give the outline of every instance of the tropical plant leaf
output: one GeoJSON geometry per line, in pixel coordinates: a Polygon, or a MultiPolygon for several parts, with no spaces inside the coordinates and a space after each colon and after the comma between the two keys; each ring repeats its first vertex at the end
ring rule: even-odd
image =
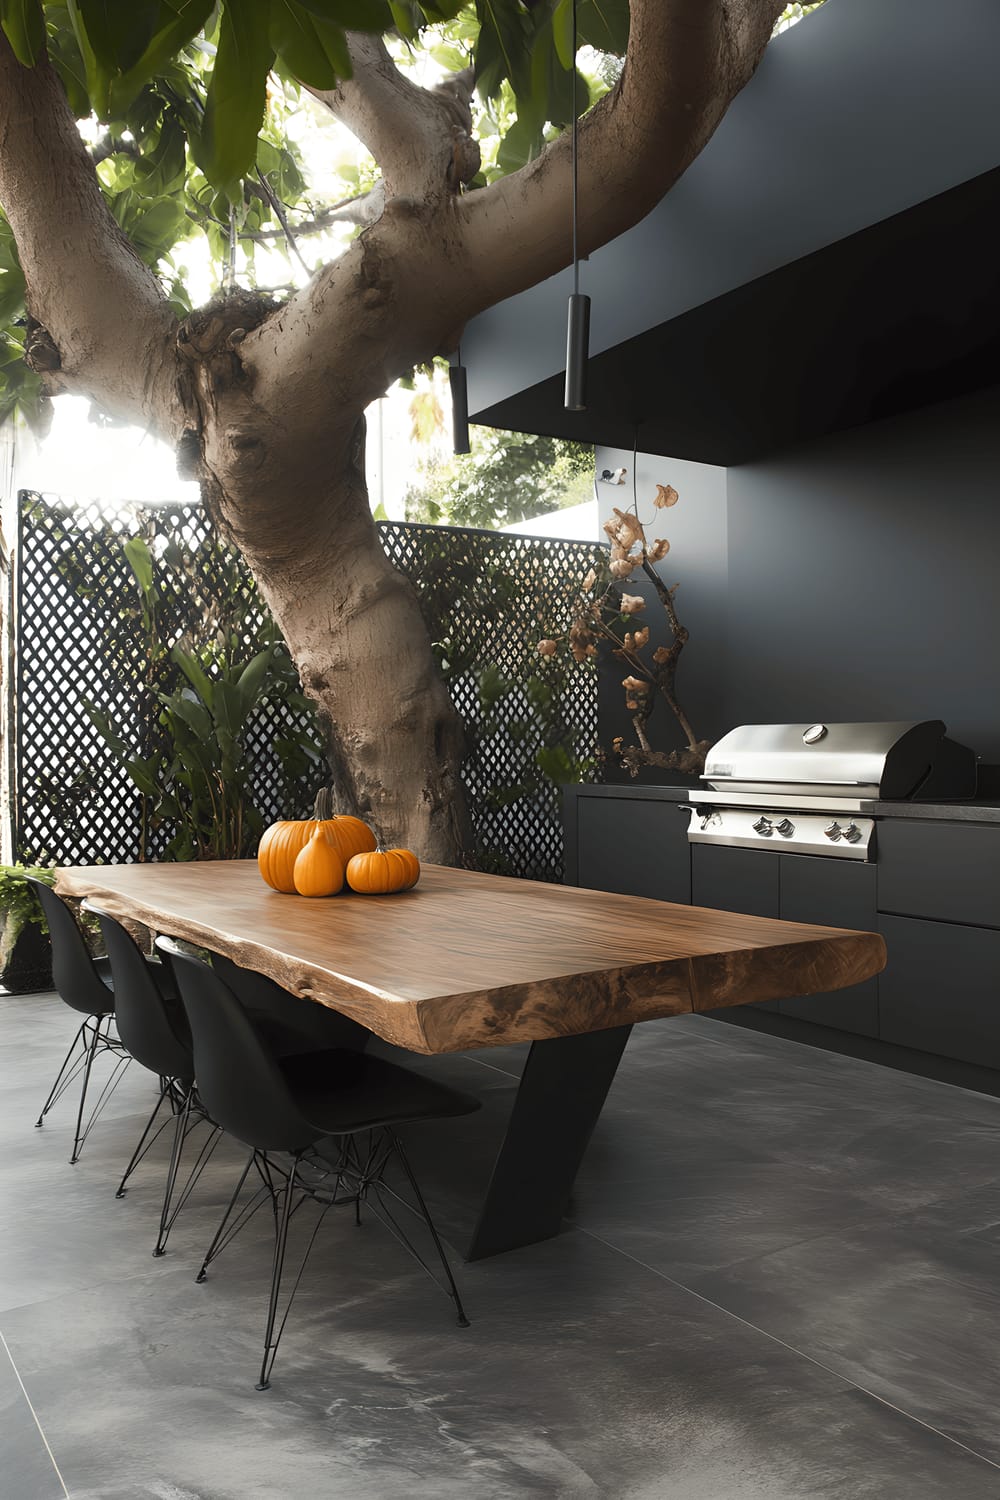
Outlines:
{"type": "Polygon", "coordinates": [[[181,670],[204,704],[211,710],[213,703],[213,684],[193,655],[177,646],[171,650],[171,658],[181,670]]]}
{"type": "Polygon", "coordinates": [[[132,537],[124,543],[123,550],[128,563],[144,596],[148,597],[153,593],[154,576],[153,558],[147,543],[142,537],[132,537]]]}

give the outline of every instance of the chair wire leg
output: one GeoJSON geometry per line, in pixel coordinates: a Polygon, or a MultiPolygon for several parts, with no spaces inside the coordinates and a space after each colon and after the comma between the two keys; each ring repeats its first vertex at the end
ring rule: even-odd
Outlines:
{"type": "Polygon", "coordinates": [[[265,1335],[265,1349],[259,1378],[256,1389],[261,1391],[270,1388],[269,1376],[277,1346],[272,1347],[272,1341],[285,1254],[295,1179],[299,1162],[297,1156],[292,1162],[285,1185],[281,1213],[275,1240],[271,1286],[265,1335]]]}
{"type": "Polygon", "coordinates": [[[458,1325],[462,1327],[470,1326],[447,1256],[405,1151],[399,1138],[393,1130],[386,1130],[419,1207],[432,1239],[443,1268],[458,1315],[458,1325]]]}
{"type": "Polygon", "coordinates": [[[87,1043],[83,1038],[88,1023],[85,1019],[76,1032],[57,1075],[55,1081],[36,1122],[36,1128],[41,1128],[45,1117],[62,1092],[64,1087],[69,1083],[71,1077],[64,1077],[70,1068],[71,1060],[78,1045],[83,1041],[83,1050],[77,1064],[82,1063],[87,1051],[87,1043]]]}
{"type": "MultiPolygon", "coordinates": [[[[226,1235],[227,1226],[250,1171],[255,1164],[257,1153],[255,1149],[248,1159],[195,1279],[199,1283],[203,1283],[206,1278],[207,1268],[238,1228],[249,1216],[249,1204],[237,1218],[231,1234],[226,1235]]],[[[263,1189],[254,1196],[263,1202],[263,1189]]]]}
{"type": "MultiPolygon", "coordinates": [[[[287,1243],[289,1223],[296,1206],[294,1200],[301,1157],[295,1154],[286,1178],[278,1233],[275,1242],[271,1287],[265,1336],[265,1344],[260,1376],[255,1389],[261,1392],[270,1388],[270,1378],[282,1334],[314,1243],[327,1212],[332,1205],[330,1201],[324,1203],[312,1229],[291,1288],[288,1293],[280,1323],[275,1328],[287,1243]]],[[[300,1203],[305,1200],[300,1192],[300,1203]]]]}
{"type": "Polygon", "coordinates": [[[102,1040],[100,1027],[101,1023],[100,1018],[95,1018],[92,1033],[88,1047],[86,1064],[85,1066],[72,1153],[69,1164],[77,1163],[85,1136],[83,1128],[83,1119],[87,1093],[94,1058],[102,1040]]]}
{"type": "Polygon", "coordinates": [[[155,1258],[164,1255],[168,1237],[176,1219],[201,1175],[222,1135],[222,1128],[211,1123],[211,1133],[199,1152],[175,1204],[173,1199],[184,1146],[191,1131],[205,1116],[200,1113],[192,1120],[194,1100],[194,1086],[192,1085],[183,1111],[177,1114],[174,1140],[161,1213],[159,1232],[153,1254],[155,1258]]]}
{"type": "Polygon", "coordinates": [[[110,1036],[110,1028],[113,1022],[113,1015],[97,1017],[90,1042],[85,1069],[73,1151],[69,1164],[76,1164],[91,1129],[100,1115],[117,1086],[132,1058],[110,1036]],[[85,1125],[82,1123],[93,1061],[99,1051],[109,1051],[116,1055],[117,1060],[92,1109],[85,1125]]]}
{"type": "MultiPolygon", "coordinates": [[[[131,1158],[126,1168],[115,1194],[117,1199],[123,1198],[127,1191],[126,1185],[133,1172],[159,1134],[159,1130],[150,1138],[155,1122],[164,1102],[168,1098],[169,1080],[161,1078],[161,1087],[155,1106],[149,1117],[131,1158]]],[[[161,1123],[160,1130],[166,1122],[161,1123]]]]}

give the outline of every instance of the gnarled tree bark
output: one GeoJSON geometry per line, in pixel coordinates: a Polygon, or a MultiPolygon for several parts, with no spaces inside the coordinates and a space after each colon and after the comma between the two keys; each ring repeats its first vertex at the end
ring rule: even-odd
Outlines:
{"type": "MultiPolygon", "coordinates": [[[[562,269],[570,260],[570,149],[564,137],[523,170],[484,189],[462,192],[479,165],[468,106],[472,81],[467,73],[432,91],[402,76],[378,38],[352,35],[353,80],[318,98],[368,145],[382,169],[384,207],[349,249],[280,307],[241,293],[178,322],[155,276],[141,263],[106,207],[61,86],[48,63],[22,68],[0,33],[0,197],[18,246],[35,333],[29,355],[50,390],[85,393],[117,415],[141,423],[174,444],[219,526],[243,552],[276,617],[309,691],[327,718],[342,807],[371,816],[384,836],[441,863],[460,858],[468,838],[460,781],[461,727],[441,684],[414,595],[385,560],[370,513],[363,472],[363,414],[366,406],[412,365],[453,349],[465,322],[482,309],[562,269]]],[[[632,32],[621,81],[585,118],[581,126],[580,247],[585,254],[642,219],[700,151],[763,53],[783,0],[631,0],[632,32]]]]}

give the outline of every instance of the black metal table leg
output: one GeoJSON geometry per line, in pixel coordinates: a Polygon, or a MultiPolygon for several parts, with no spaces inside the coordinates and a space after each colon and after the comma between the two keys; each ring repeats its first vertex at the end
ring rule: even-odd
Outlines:
{"type": "Polygon", "coordinates": [[[631,1026],[533,1042],[507,1127],[465,1259],[479,1259],[551,1237],[558,1232],[575,1177],[629,1037],[631,1026]]]}

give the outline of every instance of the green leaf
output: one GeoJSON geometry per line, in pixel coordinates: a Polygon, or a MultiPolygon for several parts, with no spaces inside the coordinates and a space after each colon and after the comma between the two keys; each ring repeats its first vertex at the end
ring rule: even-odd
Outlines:
{"type": "Polygon", "coordinates": [[[535,758],[539,770],[559,786],[579,781],[579,768],[563,744],[541,748],[537,750],[535,758]]]}
{"type": "Polygon", "coordinates": [[[499,701],[509,689],[510,684],[496,665],[492,664],[485,668],[481,675],[479,684],[480,698],[484,712],[489,712],[499,701]]]}
{"type": "Polygon", "coordinates": [[[630,11],[628,0],[578,0],[577,22],[579,45],[589,45],[599,51],[623,56],[627,48],[630,20],[630,11]]]}
{"type": "Polygon", "coordinates": [[[266,101],[266,81],[274,55],[268,36],[268,12],[250,0],[229,0],[221,15],[218,49],[206,101],[204,124],[197,153],[200,166],[213,186],[235,199],[239,180],[255,160],[257,136],[263,120],[266,101]]]}
{"type": "Polygon", "coordinates": [[[303,0],[303,4],[317,15],[334,23],[341,29],[365,31],[383,32],[392,25],[392,13],[387,0],[303,0]]]}
{"type": "Polygon", "coordinates": [[[319,14],[313,5],[292,0],[271,0],[270,41],[276,55],[294,77],[313,88],[328,90],[335,88],[338,82],[351,77],[352,70],[346,35],[342,28],[319,14]]]}
{"type": "Polygon", "coordinates": [[[552,33],[557,57],[563,69],[569,70],[576,64],[573,49],[573,17],[576,0],[558,0],[552,19],[552,33]]]}
{"type": "Polygon", "coordinates": [[[519,114],[513,126],[506,132],[497,154],[497,163],[505,173],[516,171],[538,156],[544,144],[544,138],[541,121],[536,122],[519,114]]]}
{"type": "Polygon", "coordinates": [[[274,648],[268,647],[256,656],[244,667],[237,680],[240,697],[242,701],[244,718],[266,693],[266,687],[275,659],[274,648]]]}
{"type": "Polygon", "coordinates": [[[149,797],[158,798],[160,789],[151,770],[149,762],[136,758],[125,760],[125,768],[133,782],[141,793],[149,797]]]}
{"type": "Polygon", "coordinates": [[[211,710],[213,703],[213,685],[193,655],[184,651],[178,646],[174,646],[171,652],[171,658],[179,667],[205,705],[211,710]]]}
{"type": "Polygon", "coordinates": [[[126,72],[134,66],[146,51],[157,29],[161,9],[160,0],[77,0],[78,9],[97,62],[108,77],[126,72]]]}
{"type": "Polygon", "coordinates": [[[124,543],[123,550],[127,561],[135,577],[144,596],[148,597],[153,592],[154,582],[154,566],[151,552],[145,540],[140,537],[133,537],[124,543]]]}
{"type": "Polygon", "coordinates": [[[477,89],[483,99],[498,98],[504,79],[509,80],[517,95],[530,96],[530,66],[524,13],[515,0],[475,0],[480,26],[474,57],[477,89]]]}
{"type": "Polygon", "coordinates": [[[8,325],[23,313],[25,296],[25,281],[20,267],[0,271],[0,326],[8,325]]]}
{"type": "Polygon", "coordinates": [[[33,67],[45,50],[46,34],[42,8],[38,0],[3,0],[0,4],[0,24],[18,61],[25,67],[33,67]]]}

